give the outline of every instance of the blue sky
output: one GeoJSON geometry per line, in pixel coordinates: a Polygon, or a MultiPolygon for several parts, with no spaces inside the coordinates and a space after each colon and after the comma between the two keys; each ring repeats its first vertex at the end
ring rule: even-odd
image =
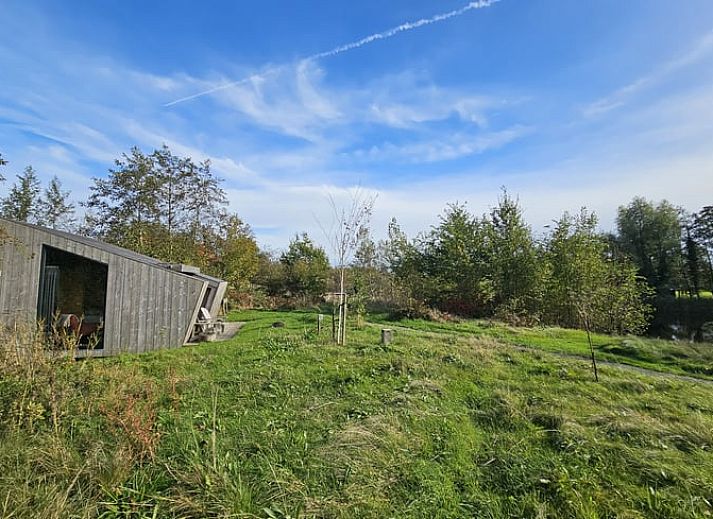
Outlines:
{"type": "Polygon", "coordinates": [[[43,179],[58,175],[77,201],[86,197],[91,178],[104,176],[115,158],[135,144],[147,151],[167,143],[176,153],[213,161],[214,170],[224,179],[233,210],[251,225],[263,247],[283,248],[294,233],[306,231],[321,241],[318,221],[329,221],[328,194],[343,202],[356,187],[377,195],[373,225],[376,236],[383,235],[389,218],[396,217],[410,234],[429,228],[448,202],[466,202],[473,213],[483,213],[496,202],[501,185],[518,196],[535,231],[563,213],[585,206],[598,212],[602,228],[611,229],[617,207],[636,195],[669,200],[692,211],[713,203],[713,1],[605,0],[582,2],[569,0],[429,1],[414,0],[279,2],[140,2],[136,1],[70,2],[8,1],[0,9],[0,151],[10,162],[6,178],[31,163],[43,179]]]}

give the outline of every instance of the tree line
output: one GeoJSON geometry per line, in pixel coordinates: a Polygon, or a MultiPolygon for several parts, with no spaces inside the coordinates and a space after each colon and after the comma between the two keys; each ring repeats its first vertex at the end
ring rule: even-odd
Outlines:
{"type": "MultiPolygon", "coordinates": [[[[260,251],[250,227],[229,210],[222,180],[213,173],[210,162],[178,156],[166,146],[147,153],[135,147],[117,159],[105,178],[93,178],[81,221],[75,217],[75,206],[55,176],[43,190],[31,165],[24,169],[0,204],[2,216],[81,233],[172,263],[189,263],[230,282],[232,300],[251,305],[310,304],[327,292],[346,291],[357,315],[371,305],[408,315],[426,315],[433,311],[465,316],[502,318],[518,324],[540,323],[580,328],[586,320],[592,329],[613,333],[642,333],[654,315],[679,295],[695,300],[713,289],[713,205],[690,214],[664,200],[657,203],[638,197],[618,209],[615,233],[600,233],[596,214],[585,209],[575,214],[566,213],[537,235],[526,222],[519,201],[504,191],[494,207],[482,216],[471,213],[465,204],[448,205],[435,226],[409,239],[394,218],[389,225],[386,238],[375,243],[367,225],[352,229],[355,253],[347,266],[342,258],[338,269],[332,268],[324,248],[306,234],[296,234],[284,252],[260,251]]],[[[0,154],[0,165],[8,166],[0,154]]]]}
{"type": "Polygon", "coordinates": [[[387,239],[376,244],[367,237],[360,247],[355,265],[357,279],[375,280],[384,286],[384,275],[391,276],[389,292],[401,298],[402,311],[412,314],[422,314],[433,308],[450,314],[504,319],[517,323],[534,323],[574,327],[589,325],[596,330],[611,333],[640,333],[646,330],[653,316],[661,314],[681,296],[694,301],[713,288],[713,207],[708,206],[691,215],[665,201],[656,203],[637,197],[617,210],[616,233],[600,233],[596,214],[585,209],[576,214],[565,213],[551,224],[543,235],[537,237],[525,221],[520,203],[504,191],[497,205],[482,216],[473,215],[464,204],[454,204],[447,207],[435,226],[410,240],[394,219],[389,226],[387,239]]]}
{"type": "MultiPolygon", "coordinates": [[[[257,270],[259,251],[251,229],[237,215],[226,211],[227,200],[221,179],[212,173],[210,161],[195,162],[192,158],[176,156],[166,145],[149,153],[135,147],[117,159],[105,178],[93,178],[88,199],[79,203],[85,212],[81,221],[76,218],[76,206],[69,201],[70,193],[63,189],[58,178],[53,176],[44,192],[33,167],[29,166],[16,176],[16,180],[5,197],[0,200],[0,213],[3,217],[90,236],[171,263],[186,263],[198,266],[205,272],[229,281],[233,294],[248,290],[257,270]]],[[[4,167],[8,163],[0,156],[4,167]]],[[[0,175],[0,182],[6,179],[0,175]]]]}

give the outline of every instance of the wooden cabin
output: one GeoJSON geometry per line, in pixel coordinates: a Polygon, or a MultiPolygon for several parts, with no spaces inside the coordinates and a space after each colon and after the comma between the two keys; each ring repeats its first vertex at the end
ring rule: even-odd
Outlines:
{"type": "Polygon", "coordinates": [[[0,219],[0,325],[13,326],[17,323],[33,323],[39,321],[72,328],[81,338],[77,357],[115,355],[121,352],[139,353],[162,348],[179,347],[195,338],[197,326],[206,315],[217,317],[227,286],[227,282],[202,274],[196,267],[170,264],[97,240],[30,224],[0,219]]]}

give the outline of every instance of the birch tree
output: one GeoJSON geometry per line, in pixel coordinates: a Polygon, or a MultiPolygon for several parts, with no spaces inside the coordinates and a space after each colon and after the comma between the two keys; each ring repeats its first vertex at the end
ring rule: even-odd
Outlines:
{"type": "Polygon", "coordinates": [[[329,230],[322,229],[329,243],[337,268],[339,280],[339,313],[337,325],[337,335],[336,340],[338,344],[346,344],[346,322],[347,312],[346,279],[347,270],[359,243],[359,239],[368,227],[376,197],[365,192],[360,189],[356,189],[350,192],[349,202],[344,205],[340,205],[333,196],[329,195],[329,202],[332,214],[332,224],[329,230]]]}

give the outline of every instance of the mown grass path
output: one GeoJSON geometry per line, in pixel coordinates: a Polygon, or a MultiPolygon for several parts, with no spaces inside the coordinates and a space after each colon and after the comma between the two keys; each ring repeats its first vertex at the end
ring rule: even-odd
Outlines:
{"type": "MultiPolygon", "coordinates": [[[[649,371],[675,374],[696,379],[713,380],[713,344],[682,341],[670,341],[632,336],[612,336],[600,334],[592,334],[596,355],[599,360],[642,368],[649,371]]],[[[508,326],[497,322],[477,320],[466,320],[454,322],[435,322],[413,319],[405,319],[395,322],[390,321],[383,316],[378,315],[371,319],[373,323],[389,327],[394,325],[409,329],[449,334],[467,335],[484,339],[492,339],[518,347],[533,348],[561,355],[566,354],[589,357],[589,347],[585,331],[548,327],[533,328],[508,326]]]]}
{"type": "MultiPolygon", "coordinates": [[[[713,385],[713,379],[680,374],[667,370],[665,365],[659,369],[647,368],[632,364],[626,363],[626,359],[619,359],[618,361],[610,360],[597,359],[598,366],[606,366],[635,372],[644,375],[656,377],[667,377],[676,380],[702,384],[713,385]]],[[[429,332],[406,326],[389,324],[389,328],[396,330],[407,330],[410,332],[419,332],[425,337],[430,337],[437,338],[445,334],[457,335],[457,332],[429,332]]],[[[562,358],[585,360],[589,364],[591,364],[591,359],[588,352],[577,353],[562,351],[554,351],[551,349],[546,349],[547,352],[562,358]]],[[[544,351],[536,346],[530,346],[523,344],[512,343],[511,346],[521,351],[544,351]]],[[[384,324],[370,323],[366,324],[371,327],[384,328],[384,324]]]]}

